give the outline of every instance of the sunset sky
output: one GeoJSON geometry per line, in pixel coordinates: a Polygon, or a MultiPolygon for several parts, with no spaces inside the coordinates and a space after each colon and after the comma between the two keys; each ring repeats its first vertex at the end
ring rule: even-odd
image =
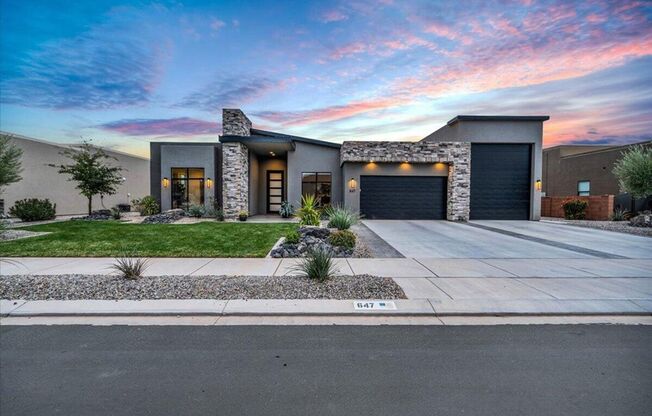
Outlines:
{"type": "Polygon", "coordinates": [[[345,140],[419,140],[458,114],[551,115],[544,125],[544,145],[549,146],[564,143],[628,143],[652,138],[652,1],[441,1],[365,1],[229,2],[225,1],[139,2],[0,0],[0,130],[65,144],[91,138],[94,143],[141,155],[149,155],[148,141],[215,141],[221,130],[221,107],[241,107],[259,128],[338,142],[345,140]]]}

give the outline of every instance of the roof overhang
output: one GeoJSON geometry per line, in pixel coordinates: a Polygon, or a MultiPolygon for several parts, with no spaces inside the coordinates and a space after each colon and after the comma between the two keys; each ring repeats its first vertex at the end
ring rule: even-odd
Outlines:
{"type": "Polygon", "coordinates": [[[481,115],[458,115],[447,122],[449,126],[461,121],[489,121],[512,122],[541,122],[549,120],[550,116],[503,116],[481,115]]]}

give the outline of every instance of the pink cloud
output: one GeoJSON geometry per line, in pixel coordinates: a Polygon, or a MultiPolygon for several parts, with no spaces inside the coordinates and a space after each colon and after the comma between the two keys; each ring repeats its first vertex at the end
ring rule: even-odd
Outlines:
{"type": "Polygon", "coordinates": [[[191,136],[211,134],[219,134],[221,131],[221,123],[183,117],[184,118],[161,119],[124,119],[106,123],[98,126],[101,129],[132,136],[191,136]]]}
{"type": "Polygon", "coordinates": [[[339,60],[346,57],[353,55],[362,53],[368,51],[368,47],[365,43],[361,42],[353,42],[337,48],[330,52],[329,59],[335,60],[339,60]]]}
{"type": "Polygon", "coordinates": [[[338,10],[331,10],[325,12],[320,16],[320,20],[324,23],[328,23],[340,21],[348,19],[348,15],[347,15],[342,12],[338,10]]]}

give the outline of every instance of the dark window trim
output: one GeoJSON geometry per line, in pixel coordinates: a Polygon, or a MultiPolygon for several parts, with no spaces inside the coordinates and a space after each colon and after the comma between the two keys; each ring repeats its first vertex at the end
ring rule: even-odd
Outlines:
{"type": "MultiPolygon", "coordinates": [[[[333,198],[333,173],[330,171],[309,171],[305,172],[301,172],[301,194],[303,197],[303,189],[304,179],[303,175],[308,174],[315,174],[315,181],[307,181],[304,183],[314,183],[316,188],[318,183],[330,183],[330,188],[329,197],[332,202],[333,198]],[[330,175],[330,181],[328,182],[318,180],[320,174],[323,175],[330,175]]],[[[321,201],[317,201],[318,203],[321,201]]]]}
{"type": "Polygon", "coordinates": [[[591,186],[591,181],[589,180],[578,180],[576,186],[576,190],[577,196],[590,196],[591,186]],[[588,182],[589,186],[589,190],[587,191],[582,191],[582,192],[586,192],[586,195],[581,194],[579,187],[580,183],[582,183],[583,182],[588,182]]]}
{"type": "MultiPolygon", "coordinates": [[[[201,189],[200,204],[203,205],[205,204],[205,189],[206,171],[205,167],[171,167],[170,170],[170,207],[174,209],[174,181],[182,181],[187,182],[191,180],[194,181],[201,181],[201,189]],[[202,169],[204,177],[200,178],[189,178],[189,169],[202,169]],[[176,169],[182,169],[186,170],[186,178],[173,178],[173,171],[176,169]]],[[[189,188],[190,187],[186,186],[185,195],[185,199],[184,203],[189,205],[189,188]]]]}
{"type": "Polygon", "coordinates": [[[271,190],[270,183],[270,173],[281,173],[281,201],[284,201],[286,199],[285,192],[285,172],[282,170],[267,170],[266,173],[266,213],[275,213],[279,211],[270,211],[270,188],[271,190]]]}

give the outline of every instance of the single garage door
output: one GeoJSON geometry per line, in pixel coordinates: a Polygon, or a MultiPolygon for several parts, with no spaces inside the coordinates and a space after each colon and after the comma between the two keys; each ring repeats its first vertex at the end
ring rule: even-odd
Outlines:
{"type": "Polygon", "coordinates": [[[531,165],[531,144],[471,144],[471,176],[470,219],[528,220],[530,211],[531,165]]]}
{"type": "Polygon", "coordinates": [[[360,210],[365,219],[446,219],[447,177],[437,176],[360,176],[360,210]]]}

